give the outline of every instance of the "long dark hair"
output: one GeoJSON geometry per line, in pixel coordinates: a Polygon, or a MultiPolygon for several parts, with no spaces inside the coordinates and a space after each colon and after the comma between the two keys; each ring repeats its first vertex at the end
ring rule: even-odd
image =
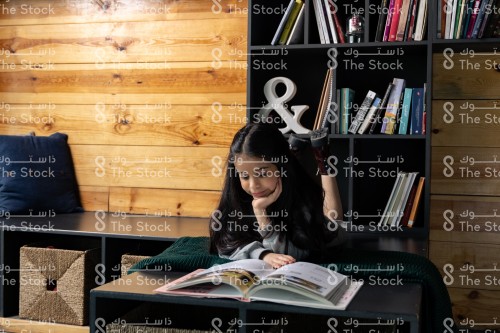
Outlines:
{"type": "Polygon", "coordinates": [[[251,157],[262,158],[275,164],[281,176],[282,184],[282,192],[279,198],[267,208],[267,214],[278,218],[271,218],[272,230],[277,230],[280,239],[290,241],[298,248],[307,249],[311,252],[323,252],[325,241],[325,217],[323,213],[323,191],[320,185],[310,176],[291,152],[287,140],[277,127],[271,124],[261,123],[250,123],[237,132],[231,144],[227,162],[226,174],[218,208],[213,212],[210,221],[210,249],[212,253],[230,254],[239,247],[243,246],[253,241],[262,241],[262,237],[256,229],[256,220],[251,203],[253,198],[243,190],[234,165],[236,155],[243,154],[251,157]]]}

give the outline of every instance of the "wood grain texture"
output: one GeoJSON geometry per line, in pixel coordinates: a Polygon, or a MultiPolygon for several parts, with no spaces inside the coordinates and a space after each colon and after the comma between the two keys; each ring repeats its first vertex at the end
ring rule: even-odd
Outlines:
{"type": "Polygon", "coordinates": [[[210,215],[216,207],[220,197],[220,191],[214,191],[175,190],[162,189],[113,187],[110,189],[109,206],[109,211],[136,214],[145,214],[159,216],[180,216],[203,217],[208,219],[210,215]]]}
{"type": "Polygon", "coordinates": [[[434,100],[432,104],[432,128],[431,133],[432,137],[431,142],[433,146],[457,146],[480,147],[500,147],[500,141],[497,134],[500,129],[500,100],[434,100]]]}
{"type": "Polygon", "coordinates": [[[430,235],[429,239],[432,241],[440,241],[457,242],[458,244],[469,243],[496,244],[500,244],[500,211],[497,210],[500,206],[500,197],[490,196],[473,196],[431,195],[430,218],[430,235]]]}
{"type": "Polygon", "coordinates": [[[46,24],[101,22],[150,21],[202,19],[241,17],[246,18],[248,12],[247,7],[247,0],[227,0],[214,2],[210,1],[188,0],[179,1],[171,0],[157,0],[153,1],[141,0],[134,1],[108,0],[85,1],[81,0],[10,0],[5,6],[4,10],[0,16],[0,25],[23,25],[46,24]]]}
{"type": "Polygon", "coordinates": [[[28,332],[33,333],[89,333],[89,326],[80,326],[72,325],[60,324],[49,322],[39,322],[34,320],[30,320],[15,318],[0,318],[0,329],[5,332],[14,333],[24,333],[28,332]]]}
{"type": "Polygon", "coordinates": [[[158,188],[196,190],[221,190],[223,170],[228,151],[228,148],[212,148],[192,147],[188,149],[181,147],[135,146],[101,145],[71,145],[71,151],[74,162],[78,185],[96,186],[158,188]]]}
{"type": "Polygon", "coordinates": [[[37,64],[46,68],[54,64],[93,64],[100,66],[111,64],[118,68],[135,64],[152,67],[179,61],[246,61],[246,20],[239,18],[218,18],[212,19],[134,22],[92,23],[15,26],[0,26],[0,68],[4,69],[12,67],[27,68],[37,64]]]}
{"type": "Polygon", "coordinates": [[[224,105],[215,102],[211,105],[174,105],[165,103],[155,104],[110,104],[97,103],[93,105],[62,105],[50,103],[44,104],[6,104],[0,105],[0,133],[18,135],[33,132],[37,135],[44,136],[57,132],[63,132],[68,134],[70,144],[142,145],[161,146],[203,146],[228,147],[234,133],[246,123],[246,107],[240,104],[224,105]]]}
{"type": "Polygon", "coordinates": [[[498,274],[499,267],[497,267],[499,257],[491,254],[498,254],[500,250],[500,245],[464,243],[462,244],[454,242],[439,242],[431,241],[429,244],[429,258],[435,264],[442,274],[444,279],[445,284],[455,287],[470,289],[500,290],[500,274],[498,274]]]}
{"type": "Polygon", "coordinates": [[[431,194],[479,195],[494,196],[500,194],[500,148],[466,147],[433,147],[431,157],[431,194]]]}
{"type": "Polygon", "coordinates": [[[458,52],[454,52],[453,55],[440,53],[433,54],[433,72],[432,93],[433,99],[441,99],[445,100],[454,99],[498,99],[498,81],[500,78],[500,54],[487,53],[476,53],[472,56],[469,54],[463,55],[458,52]]]}
{"type": "Polygon", "coordinates": [[[82,206],[85,211],[109,211],[109,187],[93,186],[79,186],[80,199],[82,206]]]}
{"type": "MultiPolygon", "coordinates": [[[[471,320],[478,324],[483,323],[491,323],[488,325],[474,325],[473,329],[477,332],[477,329],[483,330],[489,328],[491,333],[498,329],[498,326],[495,327],[494,320],[498,318],[498,313],[500,313],[500,291],[482,290],[475,290],[455,288],[449,288],[450,297],[452,301],[454,318],[457,324],[471,322],[471,320]]],[[[468,332],[473,332],[470,324],[463,326],[471,330],[468,332]]]]}

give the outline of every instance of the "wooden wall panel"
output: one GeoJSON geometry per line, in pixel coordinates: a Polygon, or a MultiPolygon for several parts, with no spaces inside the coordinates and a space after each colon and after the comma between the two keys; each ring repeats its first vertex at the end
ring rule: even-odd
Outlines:
{"type": "Polygon", "coordinates": [[[109,203],[109,210],[113,212],[120,212],[136,214],[158,215],[165,216],[191,216],[204,217],[208,218],[217,205],[220,195],[219,191],[204,191],[182,190],[159,189],[143,188],[134,188],[112,187],[110,192],[109,203]]]}
{"type": "Polygon", "coordinates": [[[236,130],[243,126],[246,121],[246,108],[242,104],[225,105],[215,103],[211,105],[147,104],[108,104],[99,103],[92,105],[69,105],[48,103],[44,104],[8,104],[0,105],[0,131],[5,134],[16,134],[33,132],[37,135],[49,135],[55,132],[63,132],[68,134],[70,144],[143,145],[168,146],[211,146],[228,147],[236,130]]]}
{"type": "Polygon", "coordinates": [[[3,2],[5,8],[0,13],[0,25],[11,25],[15,26],[41,24],[80,23],[101,22],[152,21],[202,19],[239,17],[246,20],[248,11],[247,6],[247,0],[227,0],[215,2],[211,1],[189,0],[178,1],[172,0],[138,0],[134,1],[114,0],[30,0],[9,0],[9,3],[3,2]]]}
{"type": "Polygon", "coordinates": [[[434,146],[453,146],[486,147],[500,147],[500,141],[495,133],[500,129],[500,100],[476,100],[472,101],[464,100],[434,100],[432,104],[432,128],[431,133],[432,137],[431,144],[434,146]]]}
{"type": "Polygon", "coordinates": [[[66,0],[12,0],[0,4],[0,134],[20,135],[33,132],[37,135],[49,135],[55,132],[68,133],[83,206],[87,210],[117,210],[131,213],[168,211],[175,215],[207,217],[217,204],[222,183],[221,171],[232,136],[246,121],[247,0],[210,1],[188,0],[88,1],[66,0]]]}
{"type": "Polygon", "coordinates": [[[477,195],[495,195],[500,193],[500,148],[464,147],[433,147],[432,151],[431,168],[431,194],[438,194],[477,195]]]}
{"type": "Polygon", "coordinates": [[[444,51],[443,53],[435,53],[433,56],[433,76],[432,93],[433,99],[497,99],[499,95],[498,93],[497,84],[500,77],[500,54],[492,53],[482,53],[478,52],[470,54],[461,54],[461,52],[456,52],[452,53],[444,51]]]}
{"type": "Polygon", "coordinates": [[[467,243],[500,244],[500,212],[498,209],[500,206],[500,197],[475,196],[431,195],[431,201],[430,224],[430,241],[437,241],[467,243]]]}
{"type": "Polygon", "coordinates": [[[458,325],[462,324],[462,326],[471,329],[470,331],[464,330],[460,332],[494,332],[498,329],[496,321],[500,312],[500,291],[494,291],[490,290],[486,291],[480,290],[470,290],[458,288],[449,288],[449,292],[453,307],[453,312],[455,321],[458,325]]]}

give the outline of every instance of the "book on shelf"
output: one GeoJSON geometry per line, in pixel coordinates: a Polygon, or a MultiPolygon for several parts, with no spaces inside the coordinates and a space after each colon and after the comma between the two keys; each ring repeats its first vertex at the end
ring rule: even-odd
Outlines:
{"type": "Polygon", "coordinates": [[[417,12],[417,7],[418,1],[416,0],[411,0],[410,3],[409,11],[407,19],[407,21],[403,38],[403,41],[408,41],[412,40],[414,25],[415,20],[417,12]]]}
{"type": "Polygon", "coordinates": [[[410,121],[411,100],[413,88],[405,88],[404,90],[403,101],[401,111],[401,116],[398,130],[398,134],[403,134],[403,135],[408,133],[408,125],[410,121]]]}
{"type": "Polygon", "coordinates": [[[365,118],[367,113],[371,107],[372,103],[376,97],[376,93],[373,91],[369,90],[364,99],[357,112],[355,117],[353,118],[348,130],[348,133],[356,134],[357,133],[365,118]]]}
{"type": "Polygon", "coordinates": [[[358,134],[363,134],[367,133],[367,132],[372,125],[375,120],[376,115],[380,108],[381,99],[379,97],[375,97],[375,98],[362,123],[358,130],[358,134]]]}
{"type": "Polygon", "coordinates": [[[492,33],[491,27],[499,24],[500,16],[499,12],[500,8],[500,0],[440,0],[439,6],[440,12],[439,18],[441,23],[438,26],[438,38],[451,39],[470,39],[499,37],[498,30],[496,34],[492,33]]]}
{"type": "MultiPolygon", "coordinates": [[[[303,16],[304,15],[302,10],[304,6],[303,0],[291,0],[283,16],[272,40],[270,45],[285,45],[290,39],[292,31],[297,31],[296,33],[299,34],[300,27],[297,29],[296,23],[304,24],[302,20],[297,20],[301,11],[303,16]]],[[[299,38],[296,34],[293,38],[299,38]]]]}
{"type": "Polygon", "coordinates": [[[318,129],[323,128],[327,126],[329,120],[333,121],[333,126],[336,126],[335,122],[338,122],[338,114],[334,114],[336,112],[338,113],[338,108],[333,107],[334,105],[333,73],[334,73],[333,68],[329,68],[326,75],[322,91],[313,129],[318,129]]]}
{"type": "Polygon", "coordinates": [[[412,103],[411,109],[411,113],[410,134],[423,134],[424,112],[424,102],[425,104],[424,88],[413,88],[412,92],[411,105],[412,103]]]}
{"type": "Polygon", "coordinates": [[[388,100],[384,116],[382,123],[381,132],[383,134],[393,134],[395,129],[397,119],[400,106],[402,91],[403,93],[406,83],[405,79],[395,78],[393,80],[394,87],[391,90],[388,100]]]}
{"type": "Polygon", "coordinates": [[[302,6],[293,26],[289,36],[285,44],[286,45],[299,44],[303,42],[304,27],[305,5],[302,5],[302,6]]]}
{"type": "Polygon", "coordinates": [[[380,130],[382,123],[383,116],[385,113],[386,108],[388,99],[391,91],[393,87],[394,86],[392,82],[388,84],[388,85],[378,108],[375,113],[374,118],[369,130],[369,134],[372,134],[380,132],[380,130]]]}
{"type": "Polygon", "coordinates": [[[416,220],[419,207],[422,200],[423,194],[423,190],[425,181],[425,177],[420,177],[419,181],[417,185],[414,198],[413,197],[412,205],[408,220],[407,225],[409,228],[413,227],[416,220]]]}
{"type": "Polygon", "coordinates": [[[297,262],[286,265],[278,269],[274,269],[262,260],[254,259],[244,259],[220,265],[207,269],[198,269],[155,290],[155,292],[162,294],[206,298],[229,298],[247,302],[254,301],[264,301],[290,305],[317,308],[345,310],[364,282],[351,280],[348,276],[318,265],[306,262],[297,262]]]}
{"type": "Polygon", "coordinates": [[[393,12],[391,18],[388,40],[389,41],[395,41],[400,18],[401,14],[401,10],[403,5],[403,1],[408,1],[406,0],[395,0],[393,7],[393,12]]]}
{"type": "Polygon", "coordinates": [[[348,88],[340,88],[340,104],[339,102],[340,108],[339,110],[340,114],[340,121],[339,134],[348,134],[348,130],[351,122],[351,118],[353,113],[353,105],[355,93],[354,89],[348,88]]]}
{"type": "Polygon", "coordinates": [[[396,29],[396,32],[395,41],[404,41],[405,32],[406,28],[407,27],[409,22],[408,21],[409,14],[410,12],[411,0],[403,0],[402,5],[400,11],[400,15],[398,25],[396,29]]]}
{"type": "Polygon", "coordinates": [[[416,41],[422,41],[424,38],[427,26],[427,13],[428,11],[427,0],[420,0],[419,3],[414,31],[414,35],[413,40],[416,41]]]}
{"type": "Polygon", "coordinates": [[[412,215],[408,211],[414,204],[415,199],[418,186],[417,186],[415,181],[418,176],[418,172],[409,172],[399,171],[397,175],[389,197],[378,225],[381,226],[388,225],[394,227],[407,224],[405,220],[405,212],[408,216],[412,215]],[[412,191],[416,193],[412,195],[412,191]]]}
{"type": "Polygon", "coordinates": [[[383,34],[382,41],[388,41],[390,29],[391,27],[392,18],[394,11],[394,5],[396,0],[390,0],[388,7],[386,18],[386,20],[383,34]]]}
{"type": "Polygon", "coordinates": [[[388,11],[389,1],[391,0],[381,0],[381,3],[379,7],[379,15],[377,25],[375,37],[375,42],[379,42],[383,41],[384,29],[385,29],[386,21],[388,11]]]}
{"type": "Polygon", "coordinates": [[[336,8],[334,4],[329,0],[312,0],[313,7],[314,11],[319,35],[321,44],[340,43],[345,43],[345,38],[344,33],[342,29],[342,25],[337,15],[336,8]]]}

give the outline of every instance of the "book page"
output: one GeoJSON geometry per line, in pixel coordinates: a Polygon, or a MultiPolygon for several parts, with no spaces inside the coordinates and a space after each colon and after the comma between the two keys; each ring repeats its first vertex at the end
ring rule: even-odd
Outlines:
{"type": "Polygon", "coordinates": [[[281,267],[267,276],[262,282],[263,283],[271,282],[284,284],[288,284],[304,289],[327,298],[332,292],[332,291],[345,281],[346,276],[318,265],[305,262],[298,262],[281,267]]]}

